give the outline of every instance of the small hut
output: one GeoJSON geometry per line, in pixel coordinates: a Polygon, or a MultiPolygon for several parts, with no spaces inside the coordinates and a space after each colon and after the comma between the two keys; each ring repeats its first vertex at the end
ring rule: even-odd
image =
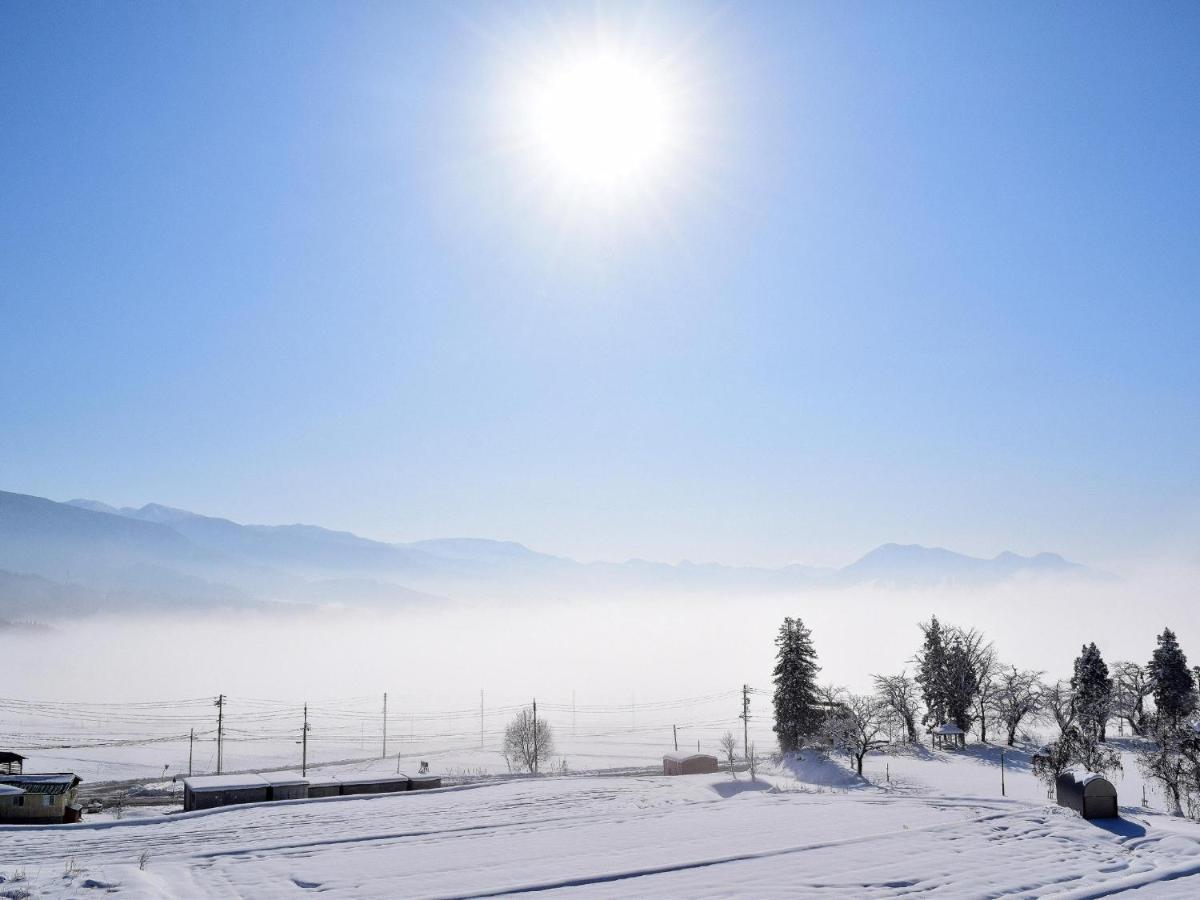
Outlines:
{"type": "Polygon", "coordinates": [[[184,811],[204,809],[237,804],[264,802],[270,799],[271,787],[264,778],[256,774],[192,776],[184,779],[184,811]]]}
{"type": "Polygon", "coordinates": [[[308,781],[308,798],[318,798],[334,796],[339,796],[341,792],[341,780],[329,774],[324,776],[310,777],[308,781]]]}
{"type": "Polygon", "coordinates": [[[403,792],[409,790],[409,778],[403,774],[396,775],[356,777],[352,778],[346,777],[341,778],[341,795],[375,794],[403,792]]]}
{"type": "Polygon", "coordinates": [[[310,782],[297,773],[279,772],[261,773],[261,777],[268,785],[268,800],[277,801],[281,800],[308,799],[310,782]]]}
{"type": "Polygon", "coordinates": [[[1117,792],[1113,784],[1100,774],[1090,773],[1079,775],[1065,773],[1056,779],[1057,804],[1075,810],[1085,819],[1118,818],[1117,792]]]}
{"type": "Polygon", "coordinates": [[[945,723],[931,729],[932,747],[949,750],[965,749],[965,734],[963,730],[953,723],[945,723]]]}
{"type": "Polygon", "coordinates": [[[670,775],[710,774],[718,772],[718,762],[716,757],[708,754],[675,752],[663,755],[663,775],[670,775]]]}
{"type": "Polygon", "coordinates": [[[409,790],[413,791],[437,788],[442,787],[442,780],[440,776],[427,774],[419,775],[409,777],[409,790]]]}
{"type": "Polygon", "coordinates": [[[14,752],[6,751],[0,751],[0,775],[18,775],[22,774],[25,757],[14,752]]]}
{"type": "Polygon", "coordinates": [[[79,821],[81,808],[76,801],[77,787],[82,780],[73,773],[48,773],[40,774],[0,775],[0,790],[3,794],[0,810],[0,822],[22,824],[53,824],[79,821]]]}

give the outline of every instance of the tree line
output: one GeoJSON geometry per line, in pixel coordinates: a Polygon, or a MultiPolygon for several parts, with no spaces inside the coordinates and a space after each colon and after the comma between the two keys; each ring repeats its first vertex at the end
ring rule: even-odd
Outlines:
{"type": "Polygon", "coordinates": [[[1174,813],[1200,814],[1200,728],[1195,719],[1200,707],[1200,667],[1190,667],[1173,631],[1164,628],[1147,663],[1117,661],[1109,668],[1095,642],[1082,645],[1069,679],[1047,680],[1046,673],[1003,663],[992,641],[976,629],[943,623],[935,616],[919,624],[922,641],[912,658],[912,674],[872,675],[874,692],[862,695],[817,682],[820,668],[811,633],[800,619],[786,618],[776,635],[776,664],[773,672],[775,731],[781,753],[837,748],[849,753],[860,776],[865,755],[894,741],[919,743],[921,732],[953,724],[965,734],[975,731],[983,744],[998,731],[1010,748],[1026,735],[1025,729],[1041,722],[1058,726],[1059,738],[1033,754],[1034,772],[1049,783],[1075,764],[1092,771],[1111,772],[1120,768],[1120,756],[1107,745],[1112,720],[1138,738],[1136,759],[1144,775],[1162,786],[1174,813]]]}

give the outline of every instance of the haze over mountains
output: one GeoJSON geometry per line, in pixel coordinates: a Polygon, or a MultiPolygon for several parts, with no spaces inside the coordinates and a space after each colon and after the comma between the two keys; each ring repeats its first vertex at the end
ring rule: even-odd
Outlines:
{"type": "Polygon", "coordinates": [[[63,503],[24,494],[0,492],[0,618],[45,620],[111,611],[162,611],[229,607],[356,606],[392,608],[449,604],[459,600],[560,599],[628,593],[718,593],[732,597],[871,584],[900,588],[992,584],[1014,578],[1098,578],[1103,574],[1046,552],[1029,558],[1005,551],[990,560],[917,545],[884,544],[841,570],[795,565],[773,568],[643,561],[585,563],[537,552],[514,542],[478,539],[445,539],[392,544],[309,525],[247,525],[152,503],[139,508],[117,507],[84,498],[63,503]]]}

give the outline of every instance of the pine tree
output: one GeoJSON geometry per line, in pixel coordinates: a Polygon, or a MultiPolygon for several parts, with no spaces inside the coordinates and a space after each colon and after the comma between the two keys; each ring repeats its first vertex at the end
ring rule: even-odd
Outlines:
{"type": "Polygon", "coordinates": [[[1192,673],[1188,669],[1186,657],[1180,648],[1175,635],[1168,627],[1157,638],[1158,647],[1154,650],[1148,669],[1154,686],[1153,691],[1159,719],[1164,724],[1175,725],[1189,715],[1195,707],[1194,684],[1192,673]]]}
{"type": "Polygon", "coordinates": [[[954,637],[946,650],[945,681],[944,691],[946,703],[946,718],[965,732],[969,732],[972,722],[972,705],[979,688],[977,677],[968,651],[961,638],[954,637]]]}
{"type": "Polygon", "coordinates": [[[924,644],[916,659],[918,670],[916,678],[922,689],[922,698],[927,711],[922,722],[930,727],[947,723],[947,657],[942,628],[936,616],[932,616],[929,623],[924,623],[920,626],[924,633],[924,644]]]}
{"type": "Polygon", "coordinates": [[[1094,642],[1082,647],[1081,654],[1075,661],[1071,684],[1077,717],[1081,728],[1087,737],[1101,742],[1105,741],[1105,729],[1111,706],[1113,684],[1099,650],[1094,642]]]}
{"type": "Polygon", "coordinates": [[[800,750],[808,740],[819,732],[824,718],[818,705],[816,675],[820,671],[810,633],[801,620],[788,617],[784,621],[776,638],[777,662],[773,673],[775,688],[773,699],[775,714],[775,730],[781,751],[786,752],[800,750]]]}

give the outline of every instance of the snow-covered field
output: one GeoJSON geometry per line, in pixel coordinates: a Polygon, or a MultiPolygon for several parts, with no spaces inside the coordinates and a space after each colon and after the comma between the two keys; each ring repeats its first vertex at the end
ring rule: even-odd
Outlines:
{"type": "Polygon", "coordinates": [[[74,826],[0,829],[0,896],[65,898],[107,893],[133,898],[292,897],[309,892],[360,898],[505,896],[520,893],[640,897],[870,897],[921,894],[951,897],[1099,897],[1128,891],[1132,897],[1200,897],[1200,826],[1139,807],[1140,798],[1122,787],[1122,820],[1089,822],[1050,804],[1019,758],[1007,773],[1008,797],[1002,799],[992,750],[961,754],[922,751],[873,760],[872,783],[859,782],[836,761],[766,771],[757,784],[727,775],[677,777],[602,774],[491,780],[429,792],[292,802],[74,826]]]}

